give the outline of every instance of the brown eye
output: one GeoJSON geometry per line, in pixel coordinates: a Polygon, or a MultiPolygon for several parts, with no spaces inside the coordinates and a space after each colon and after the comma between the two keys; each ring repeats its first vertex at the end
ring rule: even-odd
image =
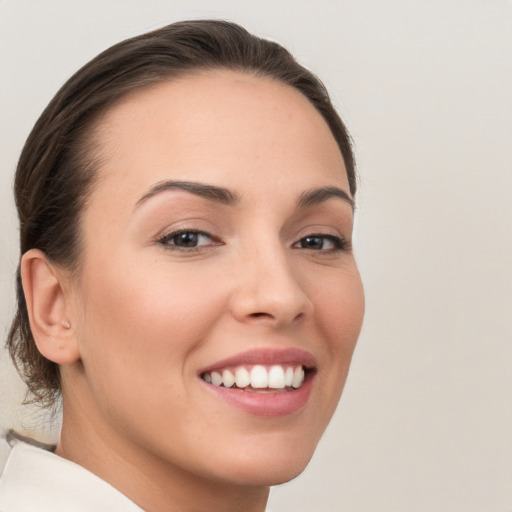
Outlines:
{"type": "Polygon", "coordinates": [[[184,232],[186,233],[181,233],[172,237],[171,240],[174,245],[182,247],[195,247],[198,245],[199,237],[198,233],[190,232],[184,232]]]}
{"type": "Polygon", "coordinates": [[[212,237],[206,233],[197,231],[190,230],[175,232],[170,233],[161,238],[158,242],[167,247],[174,248],[191,249],[214,244],[212,237]]]}
{"type": "Polygon", "coordinates": [[[319,251],[335,252],[336,251],[345,249],[347,245],[348,245],[346,241],[341,238],[331,235],[313,235],[302,238],[295,245],[295,247],[312,250],[319,251]]]}
{"type": "Polygon", "coordinates": [[[325,239],[322,237],[313,236],[315,237],[307,237],[301,240],[301,247],[311,249],[319,250],[324,249],[324,243],[325,239]]]}

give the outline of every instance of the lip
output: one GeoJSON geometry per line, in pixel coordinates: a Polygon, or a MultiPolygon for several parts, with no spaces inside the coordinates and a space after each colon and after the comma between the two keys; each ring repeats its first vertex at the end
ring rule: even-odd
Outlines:
{"type": "Polygon", "coordinates": [[[198,373],[198,376],[206,372],[210,372],[228,367],[247,365],[269,365],[280,364],[301,365],[308,369],[312,369],[316,368],[316,361],[313,355],[309,352],[294,348],[287,349],[253,349],[222,360],[201,369],[198,373]]]}
{"type": "Polygon", "coordinates": [[[310,370],[317,368],[314,356],[310,353],[299,349],[292,348],[283,350],[253,349],[219,361],[200,370],[198,374],[201,385],[205,386],[206,390],[229,405],[249,414],[261,416],[285,416],[299,411],[305,406],[310,396],[314,383],[316,372],[308,371],[304,382],[298,389],[282,392],[277,391],[255,392],[244,391],[237,388],[227,388],[210,384],[200,378],[201,374],[228,367],[259,364],[263,365],[282,364],[301,365],[310,370]]]}

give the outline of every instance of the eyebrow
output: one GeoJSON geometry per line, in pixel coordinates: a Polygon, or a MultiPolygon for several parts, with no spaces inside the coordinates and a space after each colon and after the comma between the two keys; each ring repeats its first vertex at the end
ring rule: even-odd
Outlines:
{"type": "Polygon", "coordinates": [[[325,187],[315,188],[304,192],[300,197],[298,201],[298,207],[303,208],[316,205],[326,201],[331,198],[338,198],[349,204],[354,211],[355,207],[355,203],[348,193],[338,187],[330,186],[325,187]]]}
{"type": "Polygon", "coordinates": [[[136,206],[137,207],[149,199],[162,192],[170,190],[182,190],[214,202],[232,206],[239,202],[239,196],[235,193],[225,188],[196,182],[182,181],[164,181],[158,183],[153,187],[137,201],[136,206]]]}
{"type": "MultiPolygon", "coordinates": [[[[240,201],[240,197],[235,193],[226,188],[197,182],[167,180],[160,182],[155,185],[136,202],[136,208],[149,199],[160,193],[170,190],[182,190],[214,202],[230,206],[234,206],[240,201]]],[[[338,198],[349,204],[353,211],[355,208],[355,204],[352,198],[343,190],[337,187],[331,186],[325,186],[308,190],[302,193],[297,202],[298,208],[304,208],[316,205],[326,201],[332,198],[338,198]]]]}

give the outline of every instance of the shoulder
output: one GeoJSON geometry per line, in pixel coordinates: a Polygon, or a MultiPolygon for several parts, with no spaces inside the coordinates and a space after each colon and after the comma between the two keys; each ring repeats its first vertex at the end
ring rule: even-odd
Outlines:
{"type": "Polygon", "coordinates": [[[72,510],[76,512],[88,512],[100,510],[136,512],[142,510],[125,496],[97,476],[78,465],[62,458],[49,451],[21,442],[13,445],[0,480],[0,512],[32,512],[36,509],[40,512],[61,512],[72,510]]]}

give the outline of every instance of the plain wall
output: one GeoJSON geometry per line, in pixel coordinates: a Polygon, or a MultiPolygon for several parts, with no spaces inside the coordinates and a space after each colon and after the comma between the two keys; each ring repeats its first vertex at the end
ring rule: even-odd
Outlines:
{"type": "MultiPolygon", "coordinates": [[[[17,228],[11,188],[15,164],[26,136],[43,108],[62,83],[81,65],[114,42],[180,19],[210,17],[231,19],[256,33],[280,41],[325,81],[355,140],[360,176],[355,247],[366,290],[368,313],[341,404],[309,468],[299,479],[272,491],[270,505],[273,511],[290,512],[314,511],[471,512],[511,511],[512,503],[512,2],[507,0],[247,0],[241,1],[157,0],[0,0],[0,305],[0,331],[4,340],[14,308],[14,274],[17,263],[17,228]]],[[[0,357],[0,428],[16,427],[55,440],[56,429],[36,411],[20,407],[24,389],[4,353],[0,357]]]]}

